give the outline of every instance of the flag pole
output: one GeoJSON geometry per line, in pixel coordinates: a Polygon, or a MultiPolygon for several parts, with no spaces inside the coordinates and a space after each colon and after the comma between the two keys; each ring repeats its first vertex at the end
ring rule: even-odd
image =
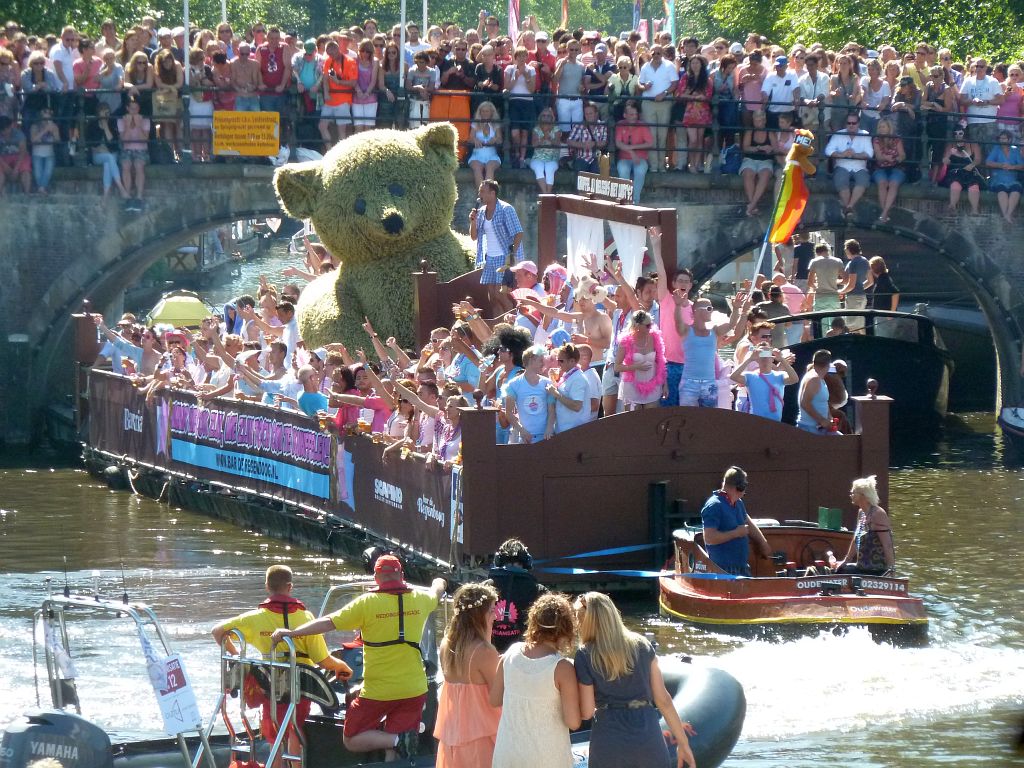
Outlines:
{"type": "Polygon", "coordinates": [[[756,289],[755,280],[759,272],[760,266],[766,255],[770,245],[770,238],[782,198],[787,179],[792,172],[792,166],[787,162],[781,184],[779,185],[772,211],[762,244],[757,257],[754,261],[753,270],[750,280],[750,289],[748,292],[748,298],[756,289]]]}

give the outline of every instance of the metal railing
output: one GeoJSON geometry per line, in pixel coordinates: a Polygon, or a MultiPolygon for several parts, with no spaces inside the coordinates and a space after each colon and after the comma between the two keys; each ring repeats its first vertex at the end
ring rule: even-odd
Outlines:
{"type": "MultiPolygon", "coordinates": [[[[710,153],[715,160],[714,170],[718,170],[717,159],[726,138],[737,144],[750,125],[744,125],[742,116],[751,102],[738,98],[723,98],[715,93],[709,103],[712,121],[707,125],[703,148],[687,151],[681,115],[666,122],[645,122],[651,129],[665,129],[666,142],[650,149],[662,162],[676,153],[691,151],[710,153]],[[720,119],[724,107],[735,111],[737,125],[723,124],[720,119]]],[[[953,140],[952,129],[959,123],[977,117],[966,112],[944,112],[942,136],[933,127],[941,122],[933,118],[930,129],[925,113],[919,111],[909,132],[898,133],[894,112],[889,108],[880,111],[880,119],[893,122],[894,136],[903,140],[907,156],[904,164],[908,169],[916,166],[923,178],[928,178],[929,167],[942,161],[941,150],[953,140]]],[[[95,120],[95,110],[103,95],[118,94],[124,99],[131,89],[117,91],[97,89],[48,94],[47,99],[61,132],[61,144],[66,145],[70,137],[75,136],[77,152],[71,164],[86,165],[92,148],[85,139],[88,123],[95,120]]],[[[349,131],[354,131],[359,118],[322,118],[318,111],[307,111],[304,97],[292,87],[282,94],[285,98],[281,116],[283,137],[292,149],[303,146],[322,152],[325,147],[318,126],[321,120],[346,124],[349,131]]],[[[530,95],[535,107],[533,121],[526,128],[530,129],[537,124],[536,116],[543,107],[556,105],[562,99],[596,104],[601,114],[599,122],[607,127],[608,139],[602,150],[616,156],[615,138],[616,114],[626,102],[633,101],[642,106],[644,99],[638,96],[573,96],[544,93],[530,95]]],[[[173,116],[145,115],[151,122],[150,142],[168,142],[157,134],[157,125],[173,122],[181,127],[180,134],[174,142],[181,150],[181,163],[193,162],[190,149],[194,141],[189,100],[205,95],[230,92],[230,89],[190,88],[181,93],[179,112],[173,116]]],[[[525,96],[507,93],[437,90],[431,96],[464,99],[471,106],[487,99],[495,105],[501,116],[492,122],[502,128],[502,144],[497,149],[505,165],[514,158],[510,130],[514,128],[509,117],[509,100],[525,96]]],[[[408,128],[410,99],[404,88],[399,87],[386,117],[376,116],[374,127],[408,128]]],[[[470,117],[445,116],[441,118],[455,124],[460,129],[461,161],[464,165],[473,147],[464,137],[473,121],[470,117]]],[[[815,147],[815,155],[822,159],[828,139],[833,133],[821,117],[813,130],[820,145],[815,147]]],[[[968,140],[979,148],[980,164],[984,166],[991,147],[999,143],[994,136],[981,141],[968,140]]],[[[792,102],[763,102],[757,102],[762,109],[774,106],[790,106],[793,117],[798,118],[803,107],[792,102]]],[[[1007,116],[991,117],[991,124],[1015,124],[1020,135],[1024,118],[1007,116]]],[[[819,107],[819,115],[833,109],[858,114],[866,108],[827,104],[819,107]]],[[[27,130],[38,117],[38,108],[22,108],[21,113],[27,130]]],[[[685,103],[673,97],[669,102],[676,108],[685,103]]],[[[777,134],[780,129],[773,127],[764,129],[777,134]]],[[[120,111],[114,111],[111,118],[120,117],[120,111]]],[[[566,135],[560,146],[565,147],[566,135]]]]}

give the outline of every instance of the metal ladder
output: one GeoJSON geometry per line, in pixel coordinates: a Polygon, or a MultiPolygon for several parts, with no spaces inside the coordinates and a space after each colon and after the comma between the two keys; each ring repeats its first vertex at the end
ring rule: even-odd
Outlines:
{"type": "MultiPolygon", "coordinates": [[[[255,755],[256,732],[246,712],[251,706],[246,700],[245,677],[249,668],[259,668],[266,671],[270,686],[269,699],[272,704],[280,699],[275,670],[286,670],[288,683],[288,705],[284,714],[284,724],[278,723],[276,704],[268,708],[277,732],[266,759],[266,766],[276,766],[279,758],[292,768],[305,768],[306,738],[297,720],[297,705],[301,692],[294,641],[285,637],[281,642],[288,651],[287,660],[276,660],[275,646],[271,648],[271,659],[248,655],[246,641],[238,630],[232,629],[225,634],[221,647],[220,660],[221,692],[204,733],[204,746],[208,747],[208,740],[219,717],[224,724],[229,736],[229,747],[232,760],[237,756],[242,758],[239,762],[254,766],[258,764],[255,755]],[[236,687],[238,692],[239,712],[242,734],[232,721],[228,708],[228,701],[236,687]],[[287,752],[287,737],[293,731],[300,742],[299,754],[287,752]],[[228,645],[234,645],[238,650],[237,654],[231,652],[228,645]]],[[[192,768],[198,768],[203,752],[202,746],[192,762],[192,768]]]]}

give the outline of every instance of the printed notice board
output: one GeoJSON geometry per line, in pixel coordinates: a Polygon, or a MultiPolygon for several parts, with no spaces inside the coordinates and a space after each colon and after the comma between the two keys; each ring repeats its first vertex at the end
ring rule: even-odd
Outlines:
{"type": "Polygon", "coordinates": [[[213,151],[214,155],[233,156],[276,156],[280,149],[280,115],[276,112],[251,112],[215,111],[213,117],[213,151]]]}

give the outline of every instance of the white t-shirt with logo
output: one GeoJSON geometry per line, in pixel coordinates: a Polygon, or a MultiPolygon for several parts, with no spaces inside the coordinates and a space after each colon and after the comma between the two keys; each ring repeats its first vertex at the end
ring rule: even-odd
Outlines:
{"type": "Polygon", "coordinates": [[[965,78],[960,89],[960,94],[968,99],[967,112],[967,124],[974,124],[994,121],[998,108],[995,104],[980,106],[969,103],[974,99],[989,101],[1002,93],[1002,89],[998,81],[990,76],[984,76],[979,79],[972,76],[965,78]]]}
{"type": "Polygon", "coordinates": [[[794,73],[788,71],[781,76],[774,72],[766,77],[761,86],[761,94],[768,96],[767,112],[793,112],[794,92],[798,89],[799,80],[794,73]]]}

